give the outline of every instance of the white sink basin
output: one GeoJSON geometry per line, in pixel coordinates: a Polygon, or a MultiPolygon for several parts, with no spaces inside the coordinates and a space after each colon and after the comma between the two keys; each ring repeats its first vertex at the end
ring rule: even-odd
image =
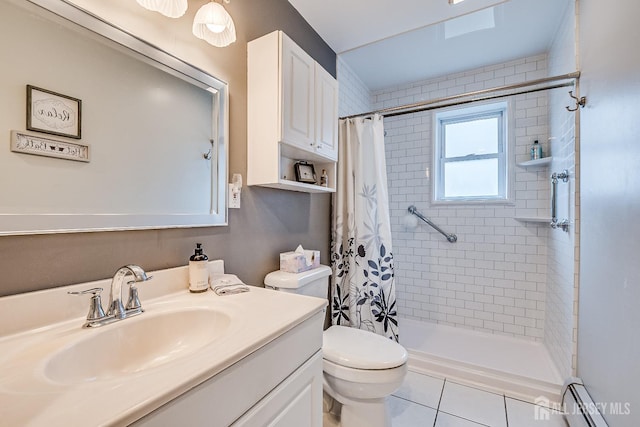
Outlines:
{"type": "Polygon", "coordinates": [[[44,373],[47,378],[53,381],[66,384],[103,380],[147,370],[190,355],[213,342],[224,334],[231,322],[230,317],[221,311],[205,308],[186,309],[144,314],[95,329],[86,329],[83,337],[61,349],[49,357],[44,366],[44,373]]]}

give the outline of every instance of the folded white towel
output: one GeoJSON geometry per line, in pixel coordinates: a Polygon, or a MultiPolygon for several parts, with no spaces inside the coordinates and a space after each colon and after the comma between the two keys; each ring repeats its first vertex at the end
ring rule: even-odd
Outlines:
{"type": "Polygon", "coordinates": [[[240,293],[247,292],[251,289],[239,279],[236,275],[230,274],[220,274],[218,275],[212,275],[210,278],[210,286],[213,291],[218,295],[227,295],[240,293]]]}

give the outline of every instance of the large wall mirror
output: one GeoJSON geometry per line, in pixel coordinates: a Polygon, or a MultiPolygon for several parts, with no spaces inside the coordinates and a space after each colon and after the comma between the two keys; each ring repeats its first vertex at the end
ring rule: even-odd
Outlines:
{"type": "Polygon", "coordinates": [[[5,141],[0,146],[0,235],[225,225],[227,221],[226,200],[228,152],[228,89],[226,83],[62,0],[0,0],[0,55],[3,59],[0,75],[0,134],[5,141]]]}

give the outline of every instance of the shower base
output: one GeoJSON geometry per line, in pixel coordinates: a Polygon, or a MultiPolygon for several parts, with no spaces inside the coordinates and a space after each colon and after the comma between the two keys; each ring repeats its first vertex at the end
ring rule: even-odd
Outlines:
{"type": "Polygon", "coordinates": [[[535,402],[545,398],[552,402],[560,402],[563,381],[553,363],[544,344],[520,339],[445,325],[408,319],[400,319],[400,343],[408,350],[410,370],[462,383],[530,402],[535,402]]]}

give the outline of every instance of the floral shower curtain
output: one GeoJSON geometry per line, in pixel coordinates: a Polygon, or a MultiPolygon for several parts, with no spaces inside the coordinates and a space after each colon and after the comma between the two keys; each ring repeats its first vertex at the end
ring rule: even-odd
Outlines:
{"type": "Polygon", "coordinates": [[[341,120],[339,131],[339,154],[337,190],[333,197],[331,264],[333,271],[331,285],[332,296],[331,315],[333,324],[349,326],[374,332],[398,341],[398,331],[388,198],[383,121],[382,116],[376,115],[368,119],[359,118],[341,120]]]}

